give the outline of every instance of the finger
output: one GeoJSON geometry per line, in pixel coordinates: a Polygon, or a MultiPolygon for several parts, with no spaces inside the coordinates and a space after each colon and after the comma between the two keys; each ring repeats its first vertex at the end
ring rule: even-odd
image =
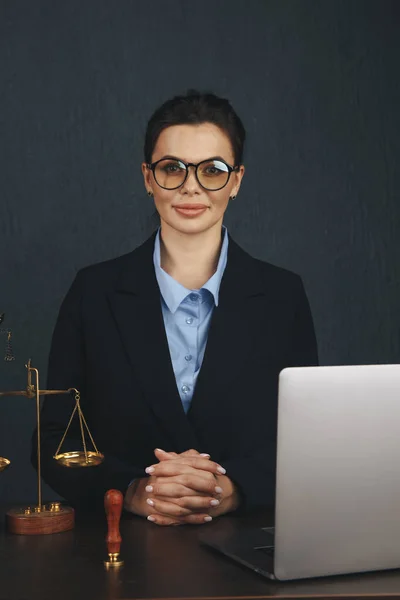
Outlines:
{"type": "Polygon", "coordinates": [[[181,517],[188,516],[192,512],[188,509],[175,503],[159,499],[160,498],[152,497],[147,499],[147,504],[154,510],[158,513],[168,517],[181,517]]]}
{"type": "Polygon", "coordinates": [[[178,454],[174,452],[167,452],[161,449],[157,448],[153,451],[156,457],[159,461],[164,461],[173,459],[178,457],[178,454]]]}
{"type": "Polygon", "coordinates": [[[212,521],[213,519],[210,515],[206,514],[194,514],[196,513],[189,515],[188,516],[181,519],[181,524],[187,524],[200,525],[205,524],[212,521]]]}
{"type": "Polygon", "coordinates": [[[180,457],[193,456],[198,456],[210,459],[210,454],[206,453],[199,453],[197,450],[191,449],[184,452],[179,455],[180,457]]]}
{"type": "MultiPolygon", "coordinates": [[[[169,499],[169,503],[170,502],[187,509],[192,512],[201,512],[209,514],[211,510],[216,508],[220,503],[219,499],[208,496],[184,496],[180,498],[173,498],[169,499]]],[[[159,497],[155,497],[156,500],[160,499],[159,497]]]]}
{"type": "Polygon", "coordinates": [[[209,459],[210,455],[207,453],[202,453],[200,454],[197,450],[193,449],[188,450],[182,453],[178,454],[174,452],[168,452],[157,447],[154,451],[156,458],[161,461],[169,460],[173,458],[181,457],[194,456],[200,456],[209,459]]]}
{"type": "Polygon", "coordinates": [[[176,481],[176,478],[172,477],[166,477],[164,478],[154,478],[154,481],[150,484],[146,486],[145,491],[154,495],[157,496],[172,498],[180,498],[186,496],[194,496],[199,495],[210,496],[205,492],[199,492],[199,491],[188,487],[176,481]]]}
{"type": "Polygon", "coordinates": [[[161,515],[157,514],[152,514],[147,517],[147,519],[157,525],[165,526],[172,525],[180,525],[182,524],[180,520],[175,519],[161,515]]]}
{"type": "Polygon", "coordinates": [[[173,526],[187,524],[191,524],[196,525],[205,524],[212,521],[212,517],[206,514],[194,514],[181,518],[173,518],[162,515],[155,513],[153,513],[147,517],[147,519],[157,525],[163,526],[167,526],[171,525],[173,526]]]}
{"type": "Polygon", "coordinates": [[[217,475],[226,473],[226,470],[219,464],[204,457],[191,457],[179,457],[156,464],[150,466],[145,469],[146,473],[158,476],[169,476],[178,474],[185,471],[184,467],[188,467],[209,472],[217,475]]]}
{"type": "MultiPolygon", "coordinates": [[[[173,498],[183,494],[186,495],[190,495],[190,492],[186,492],[182,488],[182,486],[196,493],[191,495],[197,495],[201,493],[215,496],[223,493],[223,490],[220,486],[218,481],[214,475],[205,471],[201,471],[188,467],[184,467],[185,470],[178,475],[163,477],[152,476],[146,487],[148,492],[151,493],[150,488],[157,494],[157,489],[159,489],[155,487],[160,481],[160,485],[170,484],[174,485],[178,484],[180,487],[175,490],[168,486],[168,495],[172,495],[173,498]]],[[[162,491],[165,493],[165,489],[163,490],[158,490],[158,494],[162,491]]]]}
{"type": "Polygon", "coordinates": [[[197,471],[193,470],[192,472],[182,474],[178,476],[174,477],[174,482],[192,490],[213,496],[217,496],[223,493],[223,489],[218,484],[218,483],[212,475],[206,474],[204,476],[197,471]]]}

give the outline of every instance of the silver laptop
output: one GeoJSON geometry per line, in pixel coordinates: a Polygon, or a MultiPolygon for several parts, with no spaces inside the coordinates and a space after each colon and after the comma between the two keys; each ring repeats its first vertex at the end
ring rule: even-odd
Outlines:
{"type": "Polygon", "coordinates": [[[240,530],[226,534],[221,530],[205,532],[201,541],[271,579],[286,580],[400,568],[400,365],[367,365],[362,366],[314,367],[287,368],[280,373],[279,382],[275,527],[256,530],[240,530]]]}

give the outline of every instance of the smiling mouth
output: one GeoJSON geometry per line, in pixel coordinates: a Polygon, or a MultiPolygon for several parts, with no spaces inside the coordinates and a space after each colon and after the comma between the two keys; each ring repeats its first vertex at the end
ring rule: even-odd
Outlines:
{"type": "Polygon", "coordinates": [[[202,210],[206,208],[207,208],[207,206],[202,204],[184,204],[182,205],[175,205],[174,208],[180,210],[202,210]]]}
{"type": "Polygon", "coordinates": [[[201,205],[177,205],[173,207],[177,213],[181,216],[185,218],[194,218],[203,214],[208,208],[206,205],[201,205]]]}

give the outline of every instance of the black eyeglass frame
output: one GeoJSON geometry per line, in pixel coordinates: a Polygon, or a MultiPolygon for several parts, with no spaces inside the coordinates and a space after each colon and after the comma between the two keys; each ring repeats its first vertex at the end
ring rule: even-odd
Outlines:
{"type": "Polygon", "coordinates": [[[154,178],[158,186],[164,189],[169,190],[173,190],[177,189],[182,186],[186,182],[189,172],[189,167],[191,166],[195,168],[195,176],[197,181],[202,188],[208,191],[218,191],[224,188],[228,183],[232,172],[239,171],[240,165],[232,167],[223,160],[218,157],[214,157],[207,159],[203,160],[196,164],[188,162],[183,161],[182,159],[178,159],[174,157],[170,157],[166,156],[152,163],[146,163],[146,167],[150,169],[153,173],[154,178]],[[185,165],[186,170],[186,174],[184,179],[182,183],[177,186],[173,188],[167,188],[159,184],[155,175],[155,171],[157,164],[168,159],[177,161],[185,165]],[[199,180],[197,172],[200,165],[207,162],[214,161],[218,161],[222,163],[227,167],[228,171],[228,178],[225,184],[219,188],[215,188],[211,189],[204,186],[199,180]]]}

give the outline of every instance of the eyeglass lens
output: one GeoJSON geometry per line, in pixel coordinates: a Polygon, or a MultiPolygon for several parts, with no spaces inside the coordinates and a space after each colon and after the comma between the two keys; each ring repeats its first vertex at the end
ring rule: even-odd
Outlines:
{"type": "MultiPolygon", "coordinates": [[[[227,166],[224,162],[217,160],[209,160],[199,164],[197,170],[197,176],[200,183],[203,187],[209,190],[217,190],[223,187],[227,183],[230,174],[227,166]]],[[[157,164],[154,173],[155,179],[160,186],[167,189],[173,189],[179,187],[185,180],[187,168],[185,164],[178,160],[172,159],[164,159],[157,164]]]]}

